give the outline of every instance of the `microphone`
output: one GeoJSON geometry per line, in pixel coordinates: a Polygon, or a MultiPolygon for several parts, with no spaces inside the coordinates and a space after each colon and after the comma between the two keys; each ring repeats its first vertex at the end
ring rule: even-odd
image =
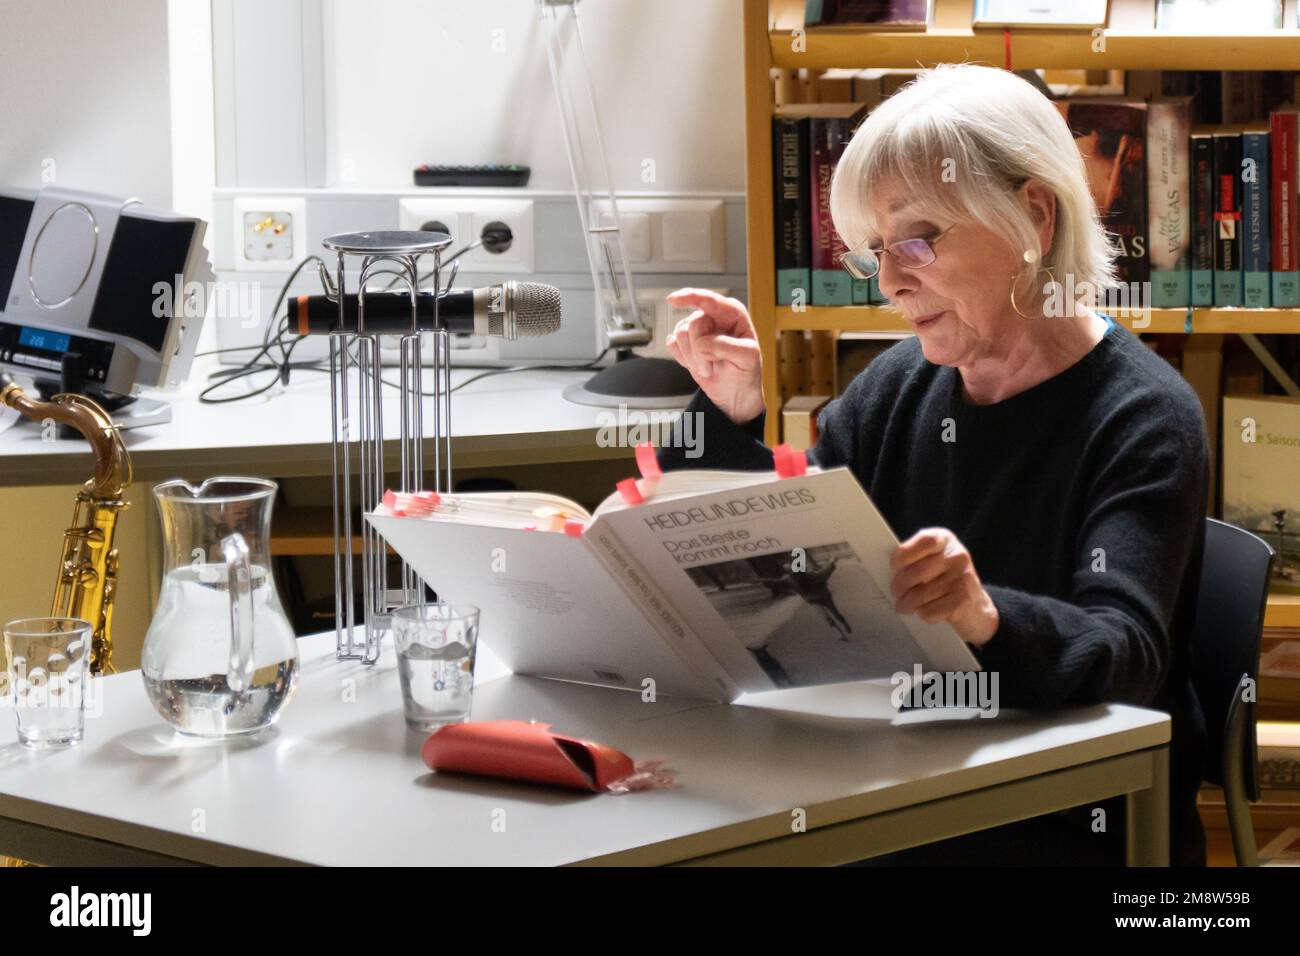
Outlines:
{"type": "MultiPolygon", "coordinates": [[[[561,294],[558,288],[542,283],[509,281],[471,290],[453,290],[438,297],[438,321],[434,320],[435,293],[422,291],[416,295],[417,326],[422,332],[444,329],[450,332],[499,337],[510,340],[547,335],[559,330],[561,322],[561,294]]],[[[299,296],[289,301],[290,327],[296,327],[300,335],[342,333],[362,333],[358,315],[358,294],[344,295],[343,322],[340,326],[339,305],[323,294],[299,296]]],[[[411,301],[408,293],[379,292],[365,294],[364,334],[411,334],[411,301]]]]}

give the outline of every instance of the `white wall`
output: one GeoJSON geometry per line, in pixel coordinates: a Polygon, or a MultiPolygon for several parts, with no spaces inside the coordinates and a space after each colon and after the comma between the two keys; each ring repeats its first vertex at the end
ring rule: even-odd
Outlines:
{"type": "Polygon", "coordinates": [[[166,0],[0,0],[0,183],[37,187],[46,184],[50,172],[59,185],[139,198],[147,204],[168,209],[172,204],[168,46],[166,0]]]}
{"type": "MultiPolygon", "coordinates": [[[[333,0],[337,156],[345,185],[380,188],[411,184],[411,170],[420,163],[467,164],[516,162],[532,166],[531,186],[569,190],[571,181],[534,0],[333,0]],[[496,37],[505,41],[499,53],[492,48],[496,37]]],[[[737,0],[581,0],[578,7],[616,188],[625,190],[744,189],[741,5],[737,0]],[[642,160],[655,160],[656,183],[641,181],[642,160]]]]}

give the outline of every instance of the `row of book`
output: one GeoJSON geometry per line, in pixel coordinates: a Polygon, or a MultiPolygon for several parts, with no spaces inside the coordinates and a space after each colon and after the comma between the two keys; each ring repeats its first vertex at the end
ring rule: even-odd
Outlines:
{"type": "MultiPolygon", "coordinates": [[[[1284,0],[1138,0],[1124,4],[1122,23],[1113,11],[1109,19],[1110,27],[1154,26],[1158,30],[1199,33],[1210,31],[1219,13],[1232,16],[1235,28],[1262,31],[1284,27],[1284,0]]],[[[970,23],[976,27],[1062,27],[1093,28],[1108,25],[1108,0],[974,0],[970,23]]],[[[807,27],[855,24],[886,30],[924,30],[933,18],[932,4],[924,0],[805,0],[804,22],[807,27]]]]}
{"type": "Polygon", "coordinates": [[[855,280],[834,261],[846,249],[831,220],[829,206],[832,175],[850,137],[867,112],[866,106],[856,103],[810,103],[776,107],[773,122],[774,213],[776,268],[776,300],[778,305],[861,305],[883,301],[876,281],[855,280]]]}
{"type": "MultiPolygon", "coordinates": [[[[1070,98],[1056,101],[1082,155],[1094,201],[1117,249],[1123,303],[1132,307],[1300,307],[1300,275],[1297,192],[1300,163],[1300,109],[1285,104],[1262,120],[1245,124],[1194,125],[1192,96],[1156,96],[1146,100],[1115,98],[1070,98]]],[[[857,103],[805,103],[777,106],[773,119],[774,211],[777,305],[859,305],[883,302],[877,283],[856,281],[836,265],[836,256],[845,249],[829,218],[829,192],[834,169],[854,129],[866,117],[867,107],[857,103]]]]}

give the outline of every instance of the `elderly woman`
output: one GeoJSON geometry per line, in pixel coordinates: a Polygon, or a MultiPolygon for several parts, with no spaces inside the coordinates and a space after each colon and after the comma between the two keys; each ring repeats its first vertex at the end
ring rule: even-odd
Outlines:
{"type": "MultiPolygon", "coordinates": [[[[813,464],[849,467],[900,538],[892,586],[898,612],[950,623],[986,669],[1000,672],[1001,706],[1046,708],[1114,701],[1155,707],[1171,713],[1171,858],[1175,864],[1204,864],[1204,836],[1194,803],[1203,768],[1204,720],[1190,683],[1188,642],[1203,548],[1208,468],[1204,418],[1191,388],[1140,340],[1094,308],[1089,291],[1114,282],[1114,251],[1102,230],[1071,132],[1054,106],[1029,82],[999,69],[960,64],[928,70],[877,108],[852,138],[835,173],[831,196],[833,222],[849,248],[840,263],[859,279],[878,275],[880,288],[916,334],[883,353],[821,414],[813,464]],[[1063,303],[1060,288],[1085,295],[1063,303]]],[[[743,304],[705,291],[684,289],[669,301],[695,310],[668,335],[668,348],[700,386],[687,411],[703,416],[703,456],[689,460],[672,443],[661,452],[661,466],[767,469],[773,456],[761,443],[764,417],[759,345],[743,304]]],[[[897,855],[895,861],[1123,863],[1123,798],[1066,811],[897,855]]]]}

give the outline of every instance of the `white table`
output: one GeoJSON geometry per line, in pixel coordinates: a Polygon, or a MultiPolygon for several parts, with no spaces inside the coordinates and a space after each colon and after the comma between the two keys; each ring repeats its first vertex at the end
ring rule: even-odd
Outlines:
{"type": "MultiPolygon", "coordinates": [[[[124,431],[137,480],[154,481],[182,474],[260,474],[288,477],[330,475],[330,391],[328,374],[296,370],[288,387],[232,404],[206,405],[196,400],[216,362],[210,358],[197,361],[190,379],[174,393],[146,392],[149,396],[172,401],[173,420],[164,424],[124,431]]],[[[598,444],[601,426],[617,420],[617,410],[575,404],[562,397],[564,386],[590,378],[595,370],[528,370],[490,375],[452,393],[452,461],[456,468],[629,457],[629,448],[598,444]]],[[[41,428],[25,423],[0,433],[0,486],[82,483],[92,469],[89,447],[82,441],[43,441],[41,428]]],[[[385,418],[394,436],[398,413],[397,390],[385,389],[385,418]]],[[[452,372],[453,387],[485,369],[455,368],[452,372]]],[[[679,409],[642,413],[655,423],[672,419],[679,409]]],[[[432,435],[432,399],[426,405],[426,435],[432,435]]],[[[399,370],[387,369],[384,377],[396,382],[399,370]]],[[[425,370],[426,390],[433,388],[431,373],[425,370]]],[[[396,439],[388,450],[396,462],[396,439]]]]}
{"type": "Polygon", "coordinates": [[[480,655],[474,719],[537,719],[563,732],[612,744],[640,760],[662,757],[677,774],[678,789],[599,796],[427,771],[417,754],[424,737],[405,728],[390,641],[376,667],[333,660],[334,636],[303,638],[301,683],[277,726],[257,739],[197,743],[176,737],[150,708],[138,671],[105,678],[103,716],[87,720],[85,741],[69,750],[34,754],[17,745],[9,724],[0,733],[0,852],[46,863],[149,863],[379,865],[500,865],[722,863],[842,863],[1121,794],[1128,794],[1129,861],[1160,865],[1168,862],[1168,716],[1120,704],[1068,710],[1050,716],[1004,711],[996,718],[935,722],[880,719],[878,690],[855,685],[771,694],[746,706],[663,700],[645,704],[637,694],[511,675],[487,652],[480,655]],[[793,831],[799,810],[806,816],[806,832],[793,831]]]}

